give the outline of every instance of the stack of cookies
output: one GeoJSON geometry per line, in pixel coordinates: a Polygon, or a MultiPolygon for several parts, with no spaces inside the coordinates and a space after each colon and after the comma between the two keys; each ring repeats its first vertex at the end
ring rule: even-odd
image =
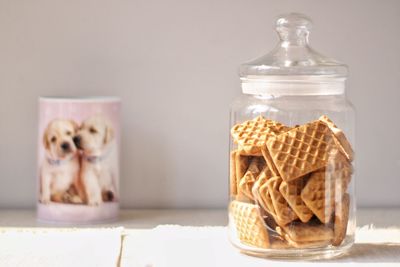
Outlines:
{"type": "Polygon", "coordinates": [[[342,131],[328,117],[323,116],[316,120],[300,126],[288,127],[279,122],[260,117],[235,125],[231,130],[232,138],[236,148],[230,153],[230,193],[231,197],[230,212],[237,238],[244,244],[261,248],[274,248],[291,247],[300,248],[319,247],[329,245],[339,246],[345,239],[349,214],[350,198],[347,191],[353,171],[352,167],[353,151],[349,142],[342,131]]]}

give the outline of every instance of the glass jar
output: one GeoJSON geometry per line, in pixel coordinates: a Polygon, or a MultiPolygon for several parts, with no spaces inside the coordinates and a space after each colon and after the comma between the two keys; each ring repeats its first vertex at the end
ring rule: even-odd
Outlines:
{"type": "Polygon", "coordinates": [[[328,258],[340,255],[346,252],[354,242],[355,227],[354,156],[354,138],[355,112],[352,105],[345,97],[345,82],[348,70],[346,65],[321,55],[310,48],[308,38],[311,27],[311,20],[302,14],[292,13],[277,18],[276,27],[280,40],[275,49],[267,55],[242,65],[240,71],[243,94],[231,105],[229,230],[231,242],[244,253],[266,257],[291,258],[328,258]]]}

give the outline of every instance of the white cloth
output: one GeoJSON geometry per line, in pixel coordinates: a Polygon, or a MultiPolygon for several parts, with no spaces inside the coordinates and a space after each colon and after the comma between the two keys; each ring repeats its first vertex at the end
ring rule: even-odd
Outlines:
{"type": "Polygon", "coordinates": [[[379,262],[379,266],[400,266],[400,229],[375,229],[371,227],[364,227],[357,229],[356,238],[356,243],[351,250],[348,256],[332,260],[310,262],[310,261],[289,262],[281,260],[275,260],[252,257],[242,254],[228,242],[228,233],[226,227],[192,227],[172,225],[163,225],[152,230],[134,231],[127,234],[124,239],[123,250],[121,257],[121,266],[126,267],[201,267],[222,267],[226,266],[237,267],[295,266],[331,266],[347,264],[355,266],[375,265],[379,262]]]}
{"type": "Polygon", "coordinates": [[[59,267],[90,267],[94,266],[103,267],[109,267],[118,266],[121,247],[122,228],[82,229],[64,229],[21,228],[0,228],[0,267],[42,267],[46,266],[59,267]]]}

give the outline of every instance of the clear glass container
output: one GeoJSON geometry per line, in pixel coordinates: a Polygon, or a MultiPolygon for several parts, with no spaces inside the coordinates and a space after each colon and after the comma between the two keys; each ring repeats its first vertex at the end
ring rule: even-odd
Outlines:
{"type": "Polygon", "coordinates": [[[340,255],[346,252],[354,242],[355,227],[354,150],[355,111],[352,105],[345,97],[345,82],[348,72],[346,65],[315,52],[309,45],[308,38],[312,21],[302,14],[292,13],[278,17],[276,28],[280,39],[278,45],[268,54],[241,66],[240,75],[243,93],[231,106],[229,229],[231,242],[242,252],[256,256],[282,258],[328,258],[340,255]]]}

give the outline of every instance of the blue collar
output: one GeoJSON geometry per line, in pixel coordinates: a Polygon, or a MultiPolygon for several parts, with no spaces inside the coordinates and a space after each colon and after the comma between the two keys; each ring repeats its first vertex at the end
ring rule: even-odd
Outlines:
{"type": "Polygon", "coordinates": [[[83,158],[87,161],[94,164],[97,163],[98,163],[104,160],[105,156],[88,156],[84,155],[83,158]]]}
{"type": "Polygon", "coordinates": [[[110,148],[106,150],[106,152],[102,155],[96,156],[92,155],[88,156],[84,154],[82,155],[82,159],[86,160],[88,162],[95,164],[100,162],[107,158],[111,152],[112,148],[111,150],[110,148]]]}
{"type": "Polygon", "coordinates": [[[59,159],[52,159],[47,157],[47,161],[50,165],[55,166],[59,166],[66,162],[67,162],[71,161],[74,157],[70,159],[63,160],[59,159]]]}

